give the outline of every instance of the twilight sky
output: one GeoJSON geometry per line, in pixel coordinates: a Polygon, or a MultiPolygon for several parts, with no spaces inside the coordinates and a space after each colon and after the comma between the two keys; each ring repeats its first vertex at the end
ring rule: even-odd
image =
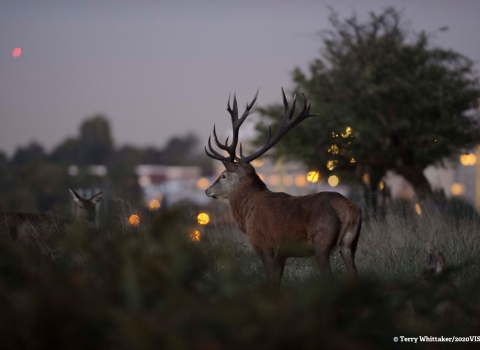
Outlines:
{"type": "Polygon", "coordinates": [[[129,144],[160,147],[172,136],[194,131],[205,142],[215,122],[220,132],[229,130],[229,116],[225,109],[229,93],[236,91],[241,111],[260,86],[258,105],[265,105],[281,101],[280,87],[292,88],[290,73],[295,66],[305,68],[318,54],[320,43],[314,33],[329,27],[327,6],[331,6],[344,18],[356,11],[363,19],[370,11],[379,12],[390,4],[404,10],[414,29],[432,32],[443,26],[449,26],[449,31],[436,34],[435,44],[458,51],[477,62],[476,67],[480,71],[480,0],[374,0],[218,1],[152,1],[45,1],[1,0],[0,5],[0,150],[11,155],[15,148],[36,139],[49,150],[69,136],[76,136],[81,122],[86,118],[100,113],[109,117],[116,145],[129,144]],[[12,50],[21,46],[21,57],[13,58],[12,50]]]}

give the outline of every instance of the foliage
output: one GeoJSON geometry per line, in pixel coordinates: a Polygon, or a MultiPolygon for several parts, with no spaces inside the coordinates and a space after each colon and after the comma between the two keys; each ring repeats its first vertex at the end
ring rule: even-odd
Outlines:
{"type": "Polygon", "coordinates": [[[16,151],[11,161],[12,165],[20,166],[30,162],[36,162],[36,163],[44,161],[47,159],[43,146],[38,143],[34,141],[25,147],[19,147],[16,151]]]}
{"type": "Polygon", "coordinates": [[[113,150],[113,141],[110,132],[110,126],[108,120],[102,116],[95,116],[83,122],[80,128],[80,133],[79,142],[82,152],[80,153],[81,159],[83,164],[105,164],[107,161],[113,150]]]}
{"type": "Polygon", "coordinates": [[[88,189],[100,189],[121,196],[126,196],[136,203],[140,203],[141,193],[135,169],[137,164],[155,164],[200,166],[205,174],[212,173],[212,162],[203,153],[199,154],[198,139],[194,134],[172,137],[163,149],[148,147],[144,148],[127,146],[115,150],[110,128],[110,123],[106,117],[99,115],[87,119],[81,124],[78,137],[68,137],[49,153],[45,152],[43,146],[33,140],[28,146],[18,148],[11,159],[0,152],[0,211],[54,212],[61,217],[67,217],[71,215],[68,211],[71,201],[67,191],[68,187],[88,189]],[[105,165],[108,172],[104,175],[92,173],[91,165],[105,165]],[[72,173],[70,166],[77,166],[72,173]]]}
{"type": "Polygon", "coordinates": [[[199,143],[199,138],[194,134],[190,133],[183,136],[174,136],[170,138],[165,146],[161,149],[156,149],[152,147],[148,147],[142,148],[130,146],[123,146],[115,153],[114,160],[118,159],[130,165],[145,164],[160,164],[176,166],[200,166],[205,174],[211,174],[212,170],[212,164],[210,159],[201,151],[201,147],[198,147],[199,143]]]}
{"type": "MultiPolygon", "coordinates": [[[[333,285],[323,285],[316,274],[309,279],[299,267],[306,264],[304,259],[294,259],[288,264],[285,284],[280,290],[264,285],[259,259],[231,244],[234,228],[221,228],[222,238],[213,236],[214,227],[204,231],[200,242],[189,242],[188,237],[194,221],[188,208],[177,207],[152,213],[148,222],[135,228],[110,227],[104,230],[69,229],[66,235],[53,235],[49,241],[53,255],[45,256],[35,248],[0,236],[0,304],[3,312],[0,321],[0,335],[4,349],[24,348],[171,349],[319,348],[336,348],[351,349],[396,347],[392,337],[401,335],[466,336],[478,333],[479,317],[476,311],[480,302],[475,285],[478,280],[478,252],[471,242],[470,227],[462,227],[455,233],[449,221],[430,217],[423,223],[413,216],[394,217],[369,223],[360,241],[358,263],[362,279],[358,282],[342,280],[342,270],[336,270],[337,282],[333,285]],[[415,281],[425,267],[423,242],[415,239],[416,235],[428,235],[431,221],[438,223],[435,234],[439,239],[437,248],[443,249],[453,278],[459,287],[453,294],[439,292],[446,281],[442,278],[431,278],[419,287],[415,281]],[[456,249],[465,253],[453,255],[456,249]],[[417,226],[417,233],[408,232],[417,226]],[[369,277],[373,271],[377,278],[369,277]]],[[[438,348],[438,343],[416,344],[420,348],[438,348]]]]}
{"type": "MultiPolygon", "coordinates": [[[[364,173],[369,173],[372,187],[376,187],[388,169],[401,175],[412,184],[418,196],[423,199],[432,196],[432,191],[422,171],[431,164],[440,164],[480,142],[480,126],[478,120],[464,113],[473,106],[480,94],[480,86],[471,60],[459,53],[433,46],[432,37],[424,32],[414,33],[407,24],[403,13],[389,7],[379,14],[371,13],[367,22],[361,22],[356,15],[341,21],[333,11],[330,17],[332,28],[322,32],[322,49],[320,57],[311,62],[308,74],[297,68],[292,72],[296,92],[305,92],[312,100],[312,111],[320,115],[301,124],[288,135],[276,148],[275,156],[302,160],[325,174],[340,174],[343,180],[360,180],[364,173]]],[[[271,118],[277,125],[282,115],[281,107],[276,105],[260,109],[262,114],[271,118]]],[[[262,131],[261,140],[265,137],[266,129],[261,123],[257,128],[262,131]]]]}

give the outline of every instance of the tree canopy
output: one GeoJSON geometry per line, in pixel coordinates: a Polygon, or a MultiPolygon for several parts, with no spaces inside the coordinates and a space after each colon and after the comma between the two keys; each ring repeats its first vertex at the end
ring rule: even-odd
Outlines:
{"type": "MultiPolygon", "coordinates": [[[[365,174],[369,175],[372,185],[377,185],[388,169],[401,175],[412,185],[420,199],[431,198],[432,190],[422,171],[431,164],[441,164],[480,142],[480,121],[464,112],[474,107],[480,95],[478,79],[471,60],[456,51],[433,46],[433,36],[424,32],[416,33],[410,27],[403,13],[393,8],[388,8],[379,14],[371,13],[367,21],[361,22],[356,14],[342,21],[333,10],[330,16],[331,28],[320,33],[322,44],[320,56],[311,62],[307,73],[298,68],[293,70],[294,91],[306,93],[312,101],[312,112],[320,115],[301,124],[295,129],[277,146],[274,156],[300,160],[324,173],[341,173],[343,178],[349,177],[359,179],[365,174]]],[[[269,117],[277,126],[282,114],[280,106],[275,105],[260,109],[261,114],[269,117]]],[[[266,131],[264,124],[258,124],[257,129],[262,131],[258,143],[265,137],[266,131]]]]}

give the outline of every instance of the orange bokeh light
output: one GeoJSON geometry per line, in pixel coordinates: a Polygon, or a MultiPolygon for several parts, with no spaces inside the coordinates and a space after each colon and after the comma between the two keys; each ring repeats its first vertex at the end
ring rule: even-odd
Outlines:
{"type": "Polygon", "coordinates": [[[18,47],[14,49],[12,53],[13,57],[15,57],[15,58],[20,56],[22,51],[20,47],[18,47]]]}
{"type": "Polygon", "coordinates": [[[130,224],[130,225],[134,226],[138,226],[140,223],[140,217],[138,215],[134,214],[133,214],[129,216],[128,220],[130,224]]]}
{"type": "Polygon", "coordinates": [[[195,242],[199,242],[201,238],[201,234],[199,230],[195,230],[191,232],[190,235],[191,240],[195,242]]]}

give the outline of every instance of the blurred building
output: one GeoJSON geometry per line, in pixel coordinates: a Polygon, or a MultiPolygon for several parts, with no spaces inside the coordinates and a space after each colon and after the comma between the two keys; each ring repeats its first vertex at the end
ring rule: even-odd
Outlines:
{"type": "MultiPolygon", "coordinates": [[[[216,162],[215,176],[209,177],[202,176],[202,171],[200,167],[190,166],[142,165],[138,165],[135,169],[143,193],[144,201],[147,206],[169,206],[181,201],[190,201],[197,204],[208,204],[210,199],[205,195],[205,191],[225,169],[221,162],[216,162]]],[[[299,163],[290,162],[285,164],[280,162],[274,163],[268,159],[259,158],[251,163],[256,169],[257,173],[271,191],[278,192],[285,192],[292,195],[303,195],[323,191],[335,191],[347,196],[349,192],[349,187],[341,183],[339,178],[329,179],[323,179],[318,172],[309,172],[307,168],[299,163]]]]}
{"type": "MultiPolygon", "coordinates": [[[[213,177],[204,177],[200,167],[190,166],[142,165],[135,167],[139,183],[142,188],[146,206],[157,202],[167,206],[185,200],[200,204],[209,204],[209,198],[205,195],[205,191],[225,169],[221,162],[215,161],[215,173],[213,177]]],[[[251,162],[257,173],[270,190],[276,192],[285,192],[292,195],[303,195],[323,191],[335,191],[347,196],[352,193],[350,186],[334,175],[324,178],[318,173],[297,162],[273,162],[270,158],[262,157],[251,162]]],[[[462,198],[480,210],[480,146],[461,154],[457,162],[453,162],[446,167],[430,166],[423,172],[434,190],[443,192],[447,198],[457,196],[462,198]]],[[[411,199],[415,197],[415,193],[411,185],[402,177],[389,171],[382,184],[387,187],[392,198],[398,198],[411,199]]],[[[248,141],[255,135],[253,122],[246,122],[244,132],[243,145],[249,145],[248,141]]],[[[480,118],[480,111],[473,110],[469,111],[472,118],[480,118]]],[[[228,135],[229,129],[224,134],[228,135]]]]}
{"type": "MultiPolygon", "coordinates": [[[[310,171],[307,167],[300,163],[296,162],[292,162],[284,163],[280,161],[274,162],[268,158],[258,158],[250,163],[255,169],[257,173],[266,185],[268,189],[274,192],[284,192],[292,195],[297,196],[324,191],[334,191],[342,194],[348,196],[350,192],[350,188],[346,184],[342,184],[341,179],[337,178],[322,178],[318,172],[314,171],[310,171]]],[[[215,170],[216,178],[225,170],[224,166],[219,161],[215,170]]]]}
{"type": "Polygon", "coordinates": [[[206,177],[202,177],[202,171],[200,167],[194,166],[178,166],[156,165],[138,165],[135,169],[138,179],[139,184],[142,188],[144,200],[146,205],[151,207],[162,206],[169,206],[181,201],[190,201],[199,204],[206,204],[209,198],[205,196],[205,191],[212,179],[206,177]]]}

